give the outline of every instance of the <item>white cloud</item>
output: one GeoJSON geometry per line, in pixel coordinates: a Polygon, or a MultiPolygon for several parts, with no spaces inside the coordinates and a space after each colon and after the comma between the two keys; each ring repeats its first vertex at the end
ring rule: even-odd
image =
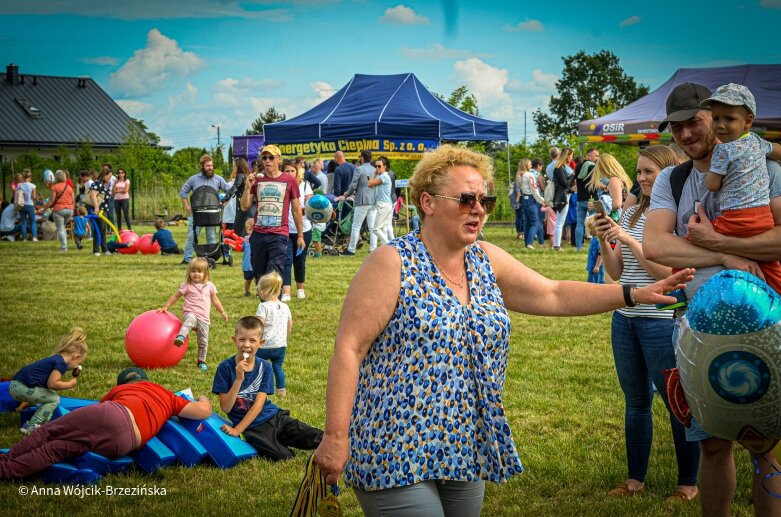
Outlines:
{"type": "Polygon", "coordinates": [[[455,82],[459,84],[466,84],[470,92],[476,96],[482,113],[486,113],[491,118],[505,120],[511,116],[513,111],[512,100],[505,89],[509,81],[509,70],[492,67],[478,58],[471,58],[463,61],[457,61],[454,65],[454,71],[456,75],[455,82]]]}
{"type": "Polygon", "coordinates": [[[627,18],[620,22],[619,26],[621,27],[625,27],[635,25],[641,22],[641,18],[642,17],[634,15],[636,16],[631,16],[627,18]]]}
{"type": "Polygon", "coordinates": [[[400,50],[405,56],[411,59],[424,59],[435,60],[458,59],[465,59],[473,57],[489,58],[493,55],[476,53],[466,50],[452,49],[448,48],[441,44],[437,43],[429,48],[412,48],[404,47],[400,50]]]}
{"type": "Polygon", "coordinates": [[[540,32],[544,30],[544,25],[538,20],[528,18],[524,21],[518,23],[514,25],[504,25],[503,30],[510,32],[517,32],[521,31],[532,32],[540,32]]]}
{"type": "Polygon", "coordinates": [[[152,104],[140,101],[128,99],[123,100],[116,100],[116,103],[127,113],[132,117],[137,118],[143,113],[153,108],[152,104]]]}
{"type": "Polygon", "coordinates": [[[311,101],[311,106],[317,105],[331,97],[338,90],[330,84],[326,82],[322,81],[317,81],[310,83],[311,88],[318,96],[311,101]]]}
{"type": "Polygon", "coordinates": [[[188,82],[185,87],[184,91],[177,95],[168,97],[168,107],[169,111],[173,111],[177,106],[183,103],[187,104],[191,104],[196,101],[198,90],[193,84],[188,82]]]}
{"type": "Polygon", "coordinates": [[[261,97],[257,95],[285,86],[284,82],[272,79],[256,80],[245,78],[240,80],[229,77],[216,82],[213,88],[214,93],[213,98],[214,104],[219,107],[230,108],[237,108],[251,104],[261,97]]]}
{"type": "Polygon", "coordinates": [[[414,10],[402,4],[400,4],[394,7],[386,9],[383,16],[379,20],[384,23],[404,25],[427,25],[431,22],[428,17],[417,14],[414,10]]]}
{"type": "MultiPolygon", "coordinates": [[[[45,15],[72,14],[83,16],[129,20],[158,19],[202,19],[231,17],[260,19],[277,22],[286,22],[293,19],[287,9],[274,7],[266,8],[266,4],[280,4],[274,0],[170,0],[163,2],[156,0],[137,0],[122,2],[109,2],[98,0],[26,0],[15,2],[0,2],[0,14],[22,14],[45,15]]],[[[299,0],[291,3],[307,5],[310,0],[299,0]]]]}
{"type": "Polygon", "coordinates": [[[556,83],[559,78],[555,73],[546,73],[539,69],[534,69],[531,74],[531,81],[526,82],[514,80],[509,80],[507,87],[508,91],[520,93],[553,93],[556,88],[556,83]]]}
{"type": "Polygon", "coordinates": [[[761,7],[765,8],[776,9],[780,9],[781,11],[781,0],[761,0],[760,5],[761,7]]]}
{"type": "Polygon", "coordinates": [[[187,77],[202,68],[206,63],[194,53],[183,51],[176,41],[161,34],[159,30],[153,29],[148,32],[146,47],[135,51],[134,55],[127,61],[114,73],[109,77],[109,85],[115,91],[123,94],[134,95],[142,95],[161,90],[165,88],[167,82],[171,79],[187,77]]]}
{"type": "Polygon", "coordinates": [[[82,58],[81,61],[87,64],[113,66],[118,63],[118,59],[114,57],[108,56],[100,56],[96,57],[90,57],[82,58]]]}

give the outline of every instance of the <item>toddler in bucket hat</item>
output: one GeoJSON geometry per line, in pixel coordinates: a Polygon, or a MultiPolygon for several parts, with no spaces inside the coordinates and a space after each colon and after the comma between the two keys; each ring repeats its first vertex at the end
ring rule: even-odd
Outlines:
{"type": "MultiPolygon", "coordinates": [[[[750,90],[744,85],[731,83],[719,87],[711,96],[701,102],[701,108],[711,110],[713,134],[721,142],[715,146],[705,184],[710,191],[719,193],[721,215],[713,221],[714,229],[721,234],[738,237],[750,237],[774,228],[774,221],[770,208],[770,181],[766,159],[781,160],[781,146],[769,142],[749,131],[756,115],[756,101],[750,90]]],[[[769,285],[781,294],[781,265],[778,261],[759,264],[769,285]]]]}

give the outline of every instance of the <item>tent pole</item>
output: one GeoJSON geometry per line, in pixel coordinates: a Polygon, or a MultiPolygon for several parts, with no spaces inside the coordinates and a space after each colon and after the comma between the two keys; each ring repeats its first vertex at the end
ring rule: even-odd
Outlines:
{"type": "MultiPolygon", "coordinates": [[[[510,158],[510,144],[509,139],[505,141],[506,143],[507,156],[508,178],[508,189],[512,185],[513,181],[511,169],[510,158]]],[[[514,220],[513,217],[514,214],[511,214],[511,221],[514,220]]],[[[511,224],[511,231],[514,231],[514,228],[511,224]]]]}

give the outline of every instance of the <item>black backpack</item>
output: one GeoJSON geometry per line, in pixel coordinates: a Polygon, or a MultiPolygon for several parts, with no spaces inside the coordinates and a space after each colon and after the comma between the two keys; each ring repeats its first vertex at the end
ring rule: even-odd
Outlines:
{"type": "Polygon", "coordinates": [[[693,161],[690,160],[675,167],[670,175],[670,181],[672,193],[677,208],[679,204],[682,193],[683,187],[693,168],[693,161]]]}

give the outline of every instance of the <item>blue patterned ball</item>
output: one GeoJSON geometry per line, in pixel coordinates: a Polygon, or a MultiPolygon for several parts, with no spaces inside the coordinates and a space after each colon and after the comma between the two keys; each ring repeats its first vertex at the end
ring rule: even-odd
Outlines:
{"type": "Polygon", "coordinates": [[[331,203],[325,195],[317,194],[310,198],[305,207],[305,214],[308,219],[314,223],[321,223],[330,220],[333,210],[331,203]]]}
{"type": "Polygon", "coordinates": [[[775,439],[781,438],[781,383],[781,296],[757,277],[746,272],[727,270],[713,276],[698,291],[689,304],[682,323],[676,346],[676,360],[685,394],[693,415],[705,431],[720,438],[742,441],[751,450],[762,452],[772,446],[775,439]]]}

